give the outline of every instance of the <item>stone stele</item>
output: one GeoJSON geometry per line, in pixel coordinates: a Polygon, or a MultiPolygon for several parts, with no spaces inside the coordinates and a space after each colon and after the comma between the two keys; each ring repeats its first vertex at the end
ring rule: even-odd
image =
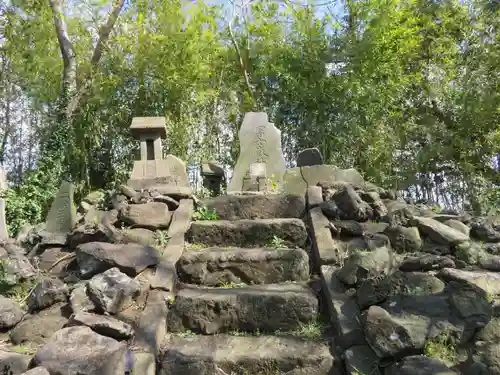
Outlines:
{"type": "Polygon", "coordinates": [[[63,181],[57,194],[52,204],[46,219],[46,231],[53,233],[70,233],[76,222],[76,209],[74,203],[74,188],[72,184],[66,181],[63,181]]]}
{"type": "Polygon", "coordinates": [[[267,114],[263,112],[250,112],[245,114],[243,122],[239,132],[240,148],[240,154],[233,172],[232,178],[227,189],[228,193],[242,191],[243,185],[243,181],[249,170],[251,164],[258,163],[265,163],[267,178],[270,178],[278,184],[282,182],[284,173],[286,169],[285,162],[282,151],[281,138],[281,132],[275,127],[273,123],[269,123],[267,114]]]}

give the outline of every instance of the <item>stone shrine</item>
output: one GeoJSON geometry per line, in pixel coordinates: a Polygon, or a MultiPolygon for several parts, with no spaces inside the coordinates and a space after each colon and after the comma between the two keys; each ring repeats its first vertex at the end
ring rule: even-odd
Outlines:
{"type": "Polygon", "coordinates": [[[132,121],[130,128],[132,134],[135,138],[140,140],[140,160],[134,161],[132,173],[127,185],[137,190],[152,188],[161,185],[171,185],[183,187],[189,187],[189,185],[186,167],[183,161],[173,155],[168,155],[164,160],[161,139],[166,137],[166,123],[164,117],[135,117],[132,121]]]}
{"type": "Polygon", "coordinates": [[[202,164],[200,173],[203,179],[203,187],[211,192],[213,196],[219,195],[221,191],[221,185],[225,184],[225,172],[223,168],[214,161],[206,161],[202,163],[202,164]]]}
{"type": "Polygon", "coordinates": [[[240,154],[234,169],[231,181],[228,187],[228,193],[235,192],[244,191],[243,183],[246,176],[249,176],[249,170],[251,165],[255,163],[264,163],[266,176],[278,184],[282,181],[284,173],[286,169],[285,162],[282,152],[281,137],[281,132],[273,124],[268,122],[268,115],[263,112],[250,112],[245,114],[243,122],[239,132],[240,148],[240,154]]]}

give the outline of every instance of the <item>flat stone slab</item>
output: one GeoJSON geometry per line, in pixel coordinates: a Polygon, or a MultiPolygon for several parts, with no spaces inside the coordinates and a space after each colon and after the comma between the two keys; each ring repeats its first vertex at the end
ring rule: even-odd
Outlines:
{"type": "Polygon", "coordinates": [[[132,374],[143,375],[156,375],[156,359],[154,354],[148,353],[139,352],[135,352],[133,355],[133,369],[132,374]]]}
{"type": "Polygon", "coordinates": [[[290,331],[297,329],[301,325],[316,320],[318,313],[318,299],[311,289],[307,285],[290,283],[224,288],[203,288],[189,285],[179,291],[172,306],[168,313],[168,325],[169,332],[179,332],[186,329],[207,334],[223,333],[235,330],[248,331],[263,331],[272,332],[277,330],[290,331]]]}
{"type": "Polygon", "coordinates": [[[336,332],[336,345],[343,349],[346,349],[352,346],[365,344],[364,332],[360,322],[361,312],[359,307],[355,299],[345,293],[346,289],[337,277],[335,273],[337,268],[333,266],[321,266],[321,275],[323,287],[322,290],[324,293],[331,322],[336,332]]]}
{"type": "Polygon", "coordinates": [[[76,257],[81,273],[84,278],[89,278],[99,273],[101,273],[111,268],[116,267],[122,272],[131,277],[134,277],[148,267],[156,265],[159,261],[158,256],[158,252],[152,247],[134,243],[124,244],[115,244],[100,242],[90,242],[78,246],[76,250],[76,257]]]}
{"type": "Polygon", "coordinates": [[[177,264],[177,269],[180,281],[191,284],[198,284],[208,286],[222,286],[229,283],[264,284],[270,284],[291,281],[309,281],[309,258],[306,252],[300,249],[282,249],[256,248],[252,249],[238,248],[207,248],[200,251],[185,251],[177,264]]]}
{"type": "Polygon", "coordinates": [[[311,342],[297,339],[271,336],[225,336],[227,335],[179,337],[172,335],[165,346],[159,357],[160,363],[159,375],[189,375],[254,374],[307,375],[341,375],[337,372],[332,371],[334,361],[330,353],[329,347],[325,343],[311,342]]]}
{"type": "Polygon", "coordinates": [[[301,195],[266,194],[262,195],[231,195],[221,196],[201,202],[208,208],[214,210],[221,220],[259,219],[286,218],[301,218],[305,211],[305,197],[301,195]]]}
{"type": "Polygon", "coordinates": [[[98,375],[96,374],[109,375],[122,375],[125,371],[125,357],[127,348],[126,343],[117,341],[111,338],[99,335],[86,326],[75,326],[61,329],[54,334],[46,344],[39,348],[36,354],[32,360],[32,365],[45,367],[51,374],[70,375],[79,374],[98,375]]]}
{"type": "Polygon", "coordinates": [[[27,371],[20,375],[50,375],[50,374],[47,369],[46,369],[43,367],[36,367],[32,369],[27,371]]]}
{"type": "Polygon", "coordinates": [[[476,285],[484,290],[489,294],[494,295],[500,295],[500,273],[496,272],[485,271],[481,270],[471,271],[449,268],[443,268],[438,272],[436,276],[447,282],[452,281],[459,281],[463,280],[471,283],[476,285]]]}
{"type": "Polygon", "coordinates": [[[129,338],[134,334],[132,327],[128,324],[110,316],[94,314],[85,312],[79,312],[70,319],[68,326],[81,326],[79,325],[87,326],[100,335],[107,336],[119,340],[124,340],[129,338]]]}
{"type": "Polygon", "coordinates": [[[308,222],[311,229],[312,245],[312,252],[316,263],[320,265],[333,264],[337,265],[341,264],[346,255],[346,247],[344,243],[333,238],[330,229],[329,221],[323,213],[320,207],[316,207],[309,210],[308,215],[308,222]]]}
{"type": "MultiPolygon", "coordinates": [[[[157,353],[162,342],[166,335],[167,305],[167,301],[173,300],[173,296],[168,293],[161,290],[151,290],[148,295],[147,301],[144,309],[141,313],[139,318],[135,324],[135,334],[133,346],[135,350],[145,351],[151,353],[157,353]]],[[[133,374],[144,374],[141,372],[137,372],[133,374]]]]}
{"type": "Polygon", "coordinates": [[[448,245],[455,245],[462,242],[469,241],[470,237],[466,234],[449,226],[431,218],[415,216],[414,219],[420,231],[424,233],[434,241],[439,244],[448,245]]]}
{"type": "Polygon", "coordinates": [[[402,360],[389,366],[384,374],[389,375],[458,375],[459,373],[451,369],[444,363],[437,359],[419,355],[404,357],[402,360]]]}
{"type": "Polygon", "coordinates": [[[185,245],[185,234],[190,225],[194,202],[190,199],[183,199],[179,201],[179,206],[174,213],[170,226],[167,232],[168,241],[167,245],[163,248],[159,263],[156,269],[155,275],[151,282],[151,288],[156,289],[161,289],[167,291],[173,290],[177,280],[175,265],[183,253],[185,245]]]}
{"type": "Polygon", "coordinates": [[[358,375],[362,374],[381,375],[379,368],[379,364],[380,360],[373,351],[368,345],[357,345],[349,348],[343,354],[344,362],[345,360],[346,375],[358,375]]]}
{"type": "Polygon", "coordinates": [[[45,344],[52,337],[54,333],[58,331],[64,327],[68,320],[64,315],[64,304],[59,303],[41,311],[36,314],[27,316],[19,323],[15,327],[9,331],[9,338],[12,343],[16,345],[24,345],[28,343],[32,344],[41,345],[45,344]]]}
{"type": "Polygon", "coordinates": [[[165,181],[165,179],[158,178],[156,179],[150,179],[134,180],[136,181],[129,180],[126,185],[137,191],[143,191],[156,192],[162,195],[165,195],[173,198],[180,199],[188,198],[192,196],[192,188],[189,186],[176,185],[171,183],[171,181],[165,181]]]}
{"type": "Polygon", "coordinates": [[[305,193],[308,187],[315,186],[319,183],[330,184],[341,182],[352,184],[358,186],[363,186],[365,182],[362,176],[354,169],[340,169],[332,165],[324,165],[305,166],[286,169],[284,176],[284,193],[301,195],[305,193]]]}
{"type": "Polygon", "coordinates": [[[192,223],[187,235],[188,241],[192,243],[198,243],[210,246],[240,246],[244,247],[259,246],[267,246],[275,237],[280,238],[286,247],[302,247],[305,243],[307,236],[305,225],[300,219],[292,218],[283,218],[279,219],[268,219],[227,221],[223,220],[211,221],[196,221],[192,223]]]}

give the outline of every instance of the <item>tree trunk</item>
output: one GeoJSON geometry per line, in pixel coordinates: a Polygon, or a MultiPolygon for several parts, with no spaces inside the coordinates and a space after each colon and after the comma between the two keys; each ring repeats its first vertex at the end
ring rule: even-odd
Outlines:
{"type": "Polygon", "coordinates": [[[99,37],[91,58],[91,71],[82,81],[81,87],[77,88],[77,67],[76,54],[68,34],[67,24],[64,18],[64,11],[62,5],[63,0],[49,0],[50,5],[53,13],[54,24],[64,64],[61,97],[61,103],[65,112],[64,114],[67,119],[71,119],[76,109],[81,103],[82,98],[87,92],[92,82],[92,70],[96,68],[101,58],[104,46],[107,42],[122,9],[124,4],[124,0],[115,0],[110,14],[107,21],[101,28],[99,32],[99,37]]]}
{"type": "Polygon", "coordinates": [[[61,91],[57,108],[57,120],[54,128],[50,134],[46,148],[47,155],[47,159],[56,159],[51,162],[58,162],[67,169],[69,161],[63,162],[62,158],[68,158],[72,154],[67,150],[63,150],[62,142],[67,146],[71,147],[74,133],[72,123],[73,118],[78,108],[82,106],[85,96],[89,93],[92,83],[93,73],[97,67],[101,58],[105,44],[106,44],[119,16],[124,4],[124,0],[114,0],[113,7],[107,21],[100,29],[97,43],[93,51],[90,63],[91,69],[86,75],[77,80],[77,63],[76,54],[68,33],[68,29],[64,14],[63,4],[63,0],[49,0],[50,6],[52,10],[55,29],[59,44],[64,65],[63,67],[61,91]],[[54,154],[59,156],[60,160],[54,158],[54,154]],[[77,82],[81,82],[79,88],[77,82]]]}

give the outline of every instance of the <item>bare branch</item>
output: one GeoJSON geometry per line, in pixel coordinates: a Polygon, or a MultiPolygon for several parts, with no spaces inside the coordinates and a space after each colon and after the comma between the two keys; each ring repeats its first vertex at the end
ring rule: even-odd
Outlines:
{"type": "Polygon", "coordinates": [[[105,25],[100,29],[98,41],[95,48],[92,56],[91,61],[92,66],[96,66],[101,58],[103,46],[107,41],[111,32],[112,31],[122,9],[124,4],[124,0],[115,0],[112,11],[105,25]]]}
{"type": "MultiPolygon", "coordinates": [[[[240,68],[242,72],[245,82],[248,91],[252,99],[254,106],[256,103],[254,92],[252,86],[250,82],[250,77],[245,63],[242,56],[241,51],[236,40],[233,30],[232,25],[238,17],[236,13],[236,6],[233,1],[233,12],[232,17],[228,24],[228,27],[232,42],[236,52],[239,62],[240,68]]],[[[253,0],[249,0],[246,4],[242,5],[242,10],[248,6],[253,0]]]]}
{"type": "Polygon", "coordinates": [[[115,0],[110,14],[107,21],[100,29],[98,40],[93,52],[91,59],[91,72],[83,79],[82,84],[77,91],[77,81],[76,77],[77,69],[76,55],[69,37],[66,23],[64,19],[64,13],[62,5],[62,0],[49,0],[53,13],[54,23],[64,63],[63,78],[63,89],[62,94],[65,101],[65,115],[70,119],[81,102],[82,98],[87,92],[91,86],[92,80],[92,72],[97,66],[101,58],[104,46],[107,42],[122,9],[124,4],[124,0],[115,0]]]}

